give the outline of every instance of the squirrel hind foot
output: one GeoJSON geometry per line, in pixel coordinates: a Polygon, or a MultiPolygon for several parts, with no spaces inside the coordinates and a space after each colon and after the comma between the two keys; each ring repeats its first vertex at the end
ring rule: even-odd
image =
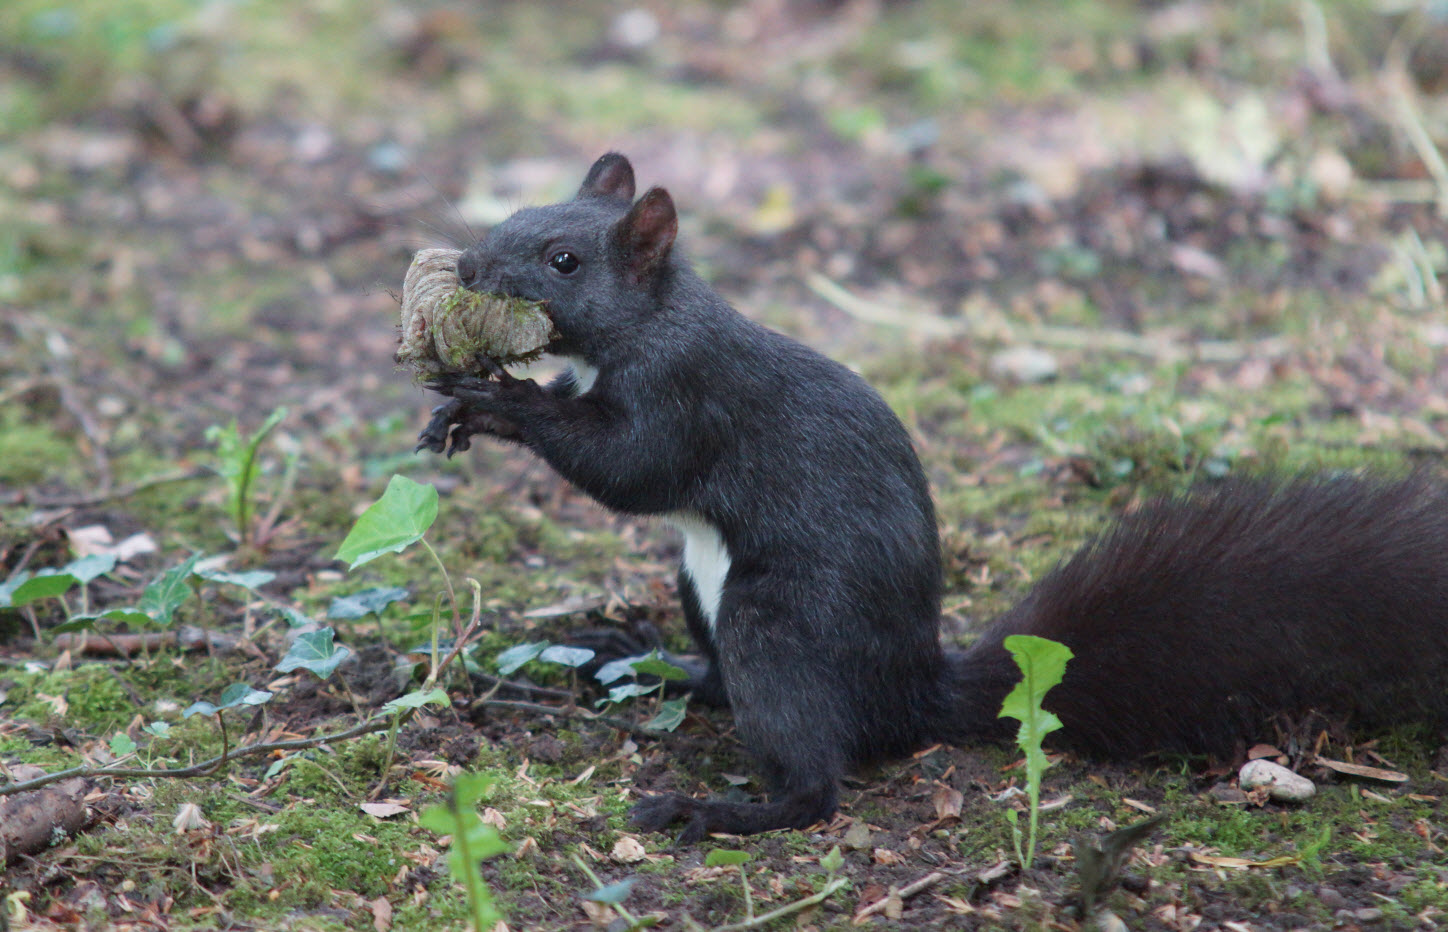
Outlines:
{"type": "Polygon", "coordinates": [[[748,835],[779,829],[800,829],[831,819],[838,807],[837,787],[830,787],[792,794],[771,802],[737,803],[711,799],[701,800],[679,794],[664,794],[645,797],[630,811],[630,823],[640,831],[659,832],[678,822],[686,823],[674,842],[679,846],[690,845],[710,834],[748,835]]]}

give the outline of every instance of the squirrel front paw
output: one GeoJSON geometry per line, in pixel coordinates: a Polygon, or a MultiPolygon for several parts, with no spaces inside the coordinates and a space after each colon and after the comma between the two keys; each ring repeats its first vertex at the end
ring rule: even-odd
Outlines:
{"type": "Polygon", "coordinates": [[[419,435],[415,452],[426,450],[437,453],[445,453],[450,459],[454,454],[470,449],[472,436],[482,434],[512,441],[521,440],[521,431],[517,424],[491,413],[470,408],[466,401],[455,397],[434,409],[431,418],[419,435]]]}

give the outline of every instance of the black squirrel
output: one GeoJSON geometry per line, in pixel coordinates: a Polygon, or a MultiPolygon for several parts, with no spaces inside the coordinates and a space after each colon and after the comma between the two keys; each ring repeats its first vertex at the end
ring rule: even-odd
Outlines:
{"type": "Polygon", "coordinates": [[[634,171],[625,157],[611,152],[595,162],[573,201],[517,211],[462,254],[457,269],[467,287],[545,302],[559,333],[549,352],[572,359],[572,369],[544,387],[480,358],[480,375],[442,378],[431,387],[451,396],[420,435],[419,447],[452,454],[483,433],[523,444],[578,488],[615,512],[662,516],[684,532],[679,586],[687,625],[705,658],[690,682],[696,697],[731,708],[742,740],[765,772],[771,800],[750,804],[659,794],[639,801],[631,817],[645,831],[685,822],[680,839],[807,826],[836,812],[839,779],[850,769],[910,754],[934,742],[967,743],[1009,736],[997,712],[1019,674],[1000,643],[1008,633],[1030,633],[1062,641],[1076,654],[1046,705],[1063,719],[1062,743],[1092,754],[1126,758],[1159,749],[1228,755],[1242,742],[1259,737],[1271,715],[1322,709],[1370,726],[1411,716],[1442,723],[1448,709],[1448,490],[1433,478],[1237,481],[1137,510],[1052,572],[966,651],[947,650],[940,641],[941,559],[935,513],[924,474],[904,427],[879,395],[851,370],[742,316],[697,277],[675,246],[678,219],[669,193],[654,187],[635,202],[634,171]]]}

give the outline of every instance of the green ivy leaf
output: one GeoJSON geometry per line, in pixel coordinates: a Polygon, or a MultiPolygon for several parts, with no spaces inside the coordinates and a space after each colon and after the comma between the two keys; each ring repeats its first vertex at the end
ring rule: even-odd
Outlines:
{"type": "Polygon", "coordinates": [[[436,518],[438,507],[438,494],[435,487],[419,483],[400,475],[393,475],[383,495],[360,516],[339,549],[335,558],[349,562],[349,569],[354,569],[386,553],[400,551],[420,540],[436,518]]]}
{"type": "Polygon", "coordinates": [[[219,704],[202,701],[195,702],[181,713],[183,718],[188,718],[196,714],[214,715],[223,710],[245,705],[254,706],[269,702],[273,697],[272,692],[252,689],[247,683],[234,683],[222,692],[219,704]]]}
{"type": "Polygon", "coordinates": [[[173,619],[174,612],[192,596],[189,580],[201,555],[194,554],[186,560],[162,572],[144,590],[138,606],[152,621],[164,625],[169,625],[173,619]]]}
{"type": "Polygon", "coordinates": [[[546,641],[541,641],[517,645],[500,653],[496,659],[497,666],[501,675],[508,676],[515,672],[525,664],[539,656],[550,644],[546,641]]]}
{"type": "Polygon", "coordinates": [[[357,619],[370,614],[380,614],[389,604],[408,598],[408,590],[397,587],[377,587],[367,589],[348,595],[334,598],[328,609],[327,618],[345,620],[357,619]]]}
{"type": "Polygon", "coordinates": [[[633,664],[641,661],[641,657],[626,657],[603,664],[595,673],[595,678],[602,684],[606,685],[624,677],[633,675],[635,671],[633,664]]]}
{"type": "Polygon", "coordinates": [[[117,561],[115,554],[94,554],[76,559],[61,568],[61,573],[68,573],[76,578],[80,584],[87,584],[100,576],[110,572],[115,568],[117,561]]]}
{"type": "Polygon", "coordinates": [[[540,661],[555,663],[572,668],[576,668],[589,661],[596,655],[592,649],[571,647],[560,645],[554,645],[546,648],[539,653],[538,657],[540,661]]]}
{"type": "Polygon", "coordinates": [[[835,845],[827,855],[821,857],[820,862],[821,867],[831,874],[839,872],[844,867],[844,858],[838,845],[835,845]]]}
{"type": "Polygon", "coordinates": [[[133,753],[137,750],[137,746],[134,741],[124,732],[119,732],[110,739],[109,744],[109,749],[114,756],[119,758],[133,753]]]}
{"type": "Polygon", "coordinates": [[[672,700],[667,700],[660,703],[659,712],[652,718],[643,724],[646,729],[669,732],[673,732],[684,720],[687,708],[687,697],[682,697],[672,700]]]}
{"type": "Polygon", "coordinates": [[[131,608],[115,608],[99,613],[76,614],[65,622],[55,626],[50,630],[54,633],[64,633],[91,630],[95,628],[98,621],[108,621],[140,627],[150,627],[153,622],[149,615],[131,608]]]}
{"type": "Polygon", "coordinates": [[[322,679],[327,679],[352,652],[347,646],[334,643],[334,631],[330,626],[317,631],[298,635],[288,652],[274,668],[279,672],[287,672],[300,668],[307,669],[322,679]]]}
{"type": "Polygon", "coordinates": [[[230,572],[212,569],[202,569],[197,571],[195,575],[209,581],[238,586],[254,592],[277,577],[273,572],[262,570],[243,572],[230,572]]]}
{"type": "Polygon", "coordinates": [[[704,865],[708,867],[743,865],[751,858],[747,851],[727,849],[714,849],[707,854],[704,865]]]}
{"type": "Polygon", "coordinates": [[[276,606],[278,612],[291,628],[306,627],[313,624],[313,620],[303,613],[296,609],[289,606],[276,606]]]}
{"type": "Polygon", "coordinates": [[[444,690],[436,688],[426,692],[416,690],[388,702],[382,707],[382,712],[386,714],[394,714],[406,709],[417,708],[427,704],[441,705],[445,707],[450,704],[450,699],[444,690]]]}
{"type": "Polygon", "coordinates": [[[681,668],[664,660],[655,653],[631,665],[638,674],[656,676],[667,681],[680,681],[688,679],[688,673],[681,668]]]}
{"type": "MultiPolygon", "coordinates": [[[[20,607],[42,599],[59,597],[79,583],[79,579],[72,574],[52,569],[40,571],[34,575],[20,581],[10,589],[7,604],[12,607],[20,607]]],[[[0,597],[4,596],[4,592],[0,592],[0,597]]]]}
{"type": "Polygon", "coordinates": [[[662,683],[647,685],[631,683],[611,688],[608,693],[607,702],[617,703],[627,699],[649,694],[662,688],[662,683]]]}
{"type": "Polygon", "coordinates": [[[582,896],[587,900],[613,905],[617,905],[623,902],[629,894],[637,879],[630,877],[618,882],[601,887],[582,896]]]}

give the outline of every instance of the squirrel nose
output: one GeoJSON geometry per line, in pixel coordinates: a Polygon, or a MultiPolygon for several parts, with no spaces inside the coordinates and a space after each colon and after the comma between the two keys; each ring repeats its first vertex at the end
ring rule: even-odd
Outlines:
{"type": "Polygon", "coordinates": [[[463,287],[473,289],[479,284],[482,272],[482,260],[480,255],[472,249],[464,251],[457,260],[457,274],[463,287]]]}

